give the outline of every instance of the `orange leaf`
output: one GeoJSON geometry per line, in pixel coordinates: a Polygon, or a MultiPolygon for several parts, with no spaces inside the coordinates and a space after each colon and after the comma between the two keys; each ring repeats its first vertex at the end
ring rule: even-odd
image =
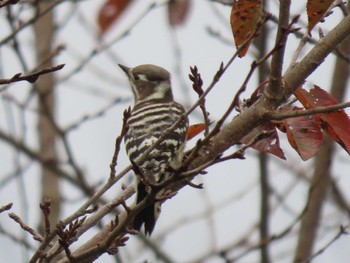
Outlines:
{"type": "Polygon", "coordinates": [[[187,17],[191,7],[192,0],[172,0],[174,1],[169,1],[168,6],[168,16],[169,24],[173,27],[178,26],[184,23],[187,17]]]}
{"type": "MultiPolygon", "coordinates": [[[[316,114],[315,119],[326,132],[339,144],[350,154],[350,121],[349,117],[344,110],[339,110],[335,112],[316,114]]],[[[315,85],[313,89],[308,92],[302,88],[298,88],[294,93],[298,100],[303,104],[305,108],[309,109],[313,109],[322,106],[329,106],[338,104],[334,97],[319,87],[315,85]]]]}
{"type": "Polygon", "coordinates": [[[201,132],[205,130],[205,123],[199,123],[197,124],[191,125],[188,127],[187,134],[187,140],[189,140],[196,136],[197,135],[201,132]]]}
{"type": "Polygon", "coordinates": [[[308,30],[309,34],[316,24],[322,19],[329,8],[334,1],[335,0],[308,0],[307,5],[308,25],[308,30]]]}
{"type": "Polygon", "coordinates": [[[247,144],[249,143],[263,133],[266,133],[266,136],[262,139],[253,144],[251,147],[258,151],[266,153],[272,154],[280,158],[285,160],[286,159],[284,155],[283,151],[280,147],[279,140],[277,132],[273,123],[269,122],[259,126],[254,129],[241,140],[241,142],[247,144]]]}
{"type": "Polygon", "coordinates": [[[119,17],[124,11],[129,4],[130,4],[132,0],[107,0],[102,6],[99,12],[98,13],[98,24],[101,34],[104,34],[110,27],[119,17]]]}
{"type": "MultiPolygon", "coordinates": [[[[324,138],[321,129],[319,125],[312,116],[302,116],[298,117],[288,118],[280,122],[284,128],[287,135],[288,140],[290,144],[297,152],[304,161],[307,160],[315,155],[321,146],[324,138]]],[[[284,108],[281,112],[288,112],[297,110],[301,110],[301,108],[295,107],[291,109],[284,108]]]]}
{"type": "MultiPolygon", "coordinates": [[[[261,18],[263,5],[262,4],[262,0],[235,0],[231,12],[230,21],[233,34],[235,42],[237,48],[240,48],[251,35],[254,31],[257,25],[261,18]]],[[[245,46],[239,53],[239,57],[244,57],[249,47],[251,40],[245,46]]]]}

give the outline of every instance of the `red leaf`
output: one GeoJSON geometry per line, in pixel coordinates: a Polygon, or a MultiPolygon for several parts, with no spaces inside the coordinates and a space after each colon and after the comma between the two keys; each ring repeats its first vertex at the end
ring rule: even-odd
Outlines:
{"type": "MultiPolygon", "coordinates": [[[[319,125],[312,116],[301,116],[299,117],[289,118],[284,120],[280,122],[285,130],[288,140],[290,144],[297,152],[303,160],[307,160],[315,155],[319,149],[322,145],[324,138],[321,129],[319,125]]],[[[301,110],[301,108],[295,107],[291,109],[283,109],[282,112],[288,112],[297,110],[301,110]]]]}
{"type": "MultiPolygon", "coordinates": [[[[316,114],[315,119],[326,132],[339,144],[350,154],[350,121],[349,117],[344,110],[339,110],[335,112],[316,114]]],[[[298,100],[303,104],[305,108],[309,109],[313,109],[322,106],[329,106],[338,104],[334,97],[319,87],[315,85],[313,89],[308,92],[302,88],[298,88],[294,93],[298,100]]]]}
{"type": "MultiPolygon", "coordinates": [[[[235,0],[231,12],[230,21],[233,34],[235,42],[237,48],[240,48],[251,35],[254,32],[257,25],[261,18],[263,5],[262,4],[262,0],[235,0]]],[[[249,47],[251,41],[239,52],[239,57],[244,57],[249,47]]]]}
{"type": "Polygon", "coordinates": [[[335,0],[308,0],[307,5],[308,25],[308,30],[309,34],[316,24],[322,19],[329,8],[334,1],[335,0]]]}
{"type": "Polygon", "coordinates": [[[103,35],[110,27],[119,17],[124,11],[129,4],[130,4],[132,0],[107,0],[102,6],[99,12],[98,13],[98,24],[101,34],[103,35]]]}
{"type": "Polygon", "coordinates": [[[201,132],[205,130],[205,123],[200,123],[192,125],[191,124],[188,128],[187,133],[187,141],[191,139],[197,135],[201,132]]]}
{"type": "Polygon", "coordinates": [[[263,138],[252,145],[251,147],[258,151],[270,154],[272,154],[280,158],[285,160],[286,159],[284,155],[283,150],[280,148],[279,139],[277,132],[273,123],[269,122],[255,128],[247,135],[243,138],[242,138],[241,142],[245,144],[249,144],[250,142],[259,136],[264,133],[266,133],[263,138]]]}
{"type": "Polygon", "coordinates": [[[192,0],[172,0],[174,1],[169,1],[168,6],[168,16],[169,24],[173,27],[183,24],[188,16],[191,6],[192,0]]]}

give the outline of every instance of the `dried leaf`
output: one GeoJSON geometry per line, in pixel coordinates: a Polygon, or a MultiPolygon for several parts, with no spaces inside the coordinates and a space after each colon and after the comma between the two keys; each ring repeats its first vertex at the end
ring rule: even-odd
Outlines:
{"type": "MultiPolygon", "coordinates": [[[[339,110],[335,112],[316,114],[314,117],[315,119],[326,132],[339,144],[350,154],[350,121],[349,117],[344,110],[339,110]]],[[[314,109],[321,106],[329,106],[338,104],[334,97],[333,97],[327,92],[319,87],[315,85],[313,89],[309,92],[299,87],[294,93],[295,95],[305,108],[310,109],[314,109]]]]}
{"type": "MultiPolygon", "coordinates": [[[[304,161],[307,160],[315,155],[322,145],[324,138],[322,133],[321,128],[318,123],[314,120],[313,116],[302,116],[298,117],[288,118],[280,122],[283,128],[287,135],[288,140],[290,144],[297,152],[304,161]]],[[[301,110],[301,108],[295,107],[293,108],[284,108],[281,112],[288,112],[297,110],[301,110]]]]}
{"type": "Polygon", "coordinates": [[[173,27],[175,27],[181,25],[185,22],[191,8],[191,5],[192,1],[190,0],[174,0],[168,2],[168,16],[169,24],[173,27]]]}
{"type": "Polygon", "coordinates": [[[279,139],[275,126],[272,122],[268,122],[255,128],[241,140],[242,143],[247,144],[248,144],[257,138],[262,134],[264,133],[266,134],[263,138],[252,145],[251,147],[258,151],[270,154],[272,154],[280,158],[286,160],[283,150],[280,148],[279,139]]]}
{"type": "Polygon", "coordinates": [[[125,10],[127,7],[132,1],[133,0],[107,0],[102,6],[99,12],[98,13],[98,25],[102,36],[105,32],[106,32],[125,10]]]}
{"type": "Polygon", "coordinates": [[[201,132],[205,130],[205,123],[200,123],[196,124],[190,125],[187,131],[187,141],[189,141],[190,140],[201,132]]]}
{"type": "MultiPolygon", "coordinates": [[[[259,21],[261,20],[263,4],[262,5],[262,0],[235,0],[231,12],[230,21],[233,34],[235,42],[237,48],[240,48],[251,35],[254,31],[259,21]]],[[[240,51],[239,56],[244,57],[248,49],[251,41],[240,51]]]]}
{"type": "Polygon", "coordinates": [[[334,1],[335,0],[308,0],[307,5],[308,25],[308,29],[309,35],[311,31],[320,20],[322,19],[329,8],[334,1]]]}

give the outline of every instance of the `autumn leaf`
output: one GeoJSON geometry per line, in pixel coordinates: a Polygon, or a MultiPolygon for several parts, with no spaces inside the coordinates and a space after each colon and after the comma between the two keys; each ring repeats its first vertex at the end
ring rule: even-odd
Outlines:
{"type": "MultiPolygon", "coordinates": [[[[261,20],[263,4],[262,5],[262,0],[235,0],[231,12],[230,21],[233,34],[236,46],[238,49],[242,46],[255,30],[258,23],[261,20]]],[[[249,47],[251,41],[249,41],[243,48],[239,53],[239,57],[244,57],[249,47]]]]}
{"type": "MultiPolygon", "coordinates": [[[[339,144],[350,154],[350,121],[349,117],[344,110],[339,110],[335,112],[315,114],[314,118],[326,132],[339,144]]],[[[334,97],[333,97],[327,92],[319,87],[315,85],[309,92],[299,87],[294,93],[297,98],[303,105],[307,109],[314,109],[321,106],[329,106],[338,104],[334,97]]]]}
{"type": "Polygon", "coordinates": [[[188,142],[190,140],[201,132],[205,130],[205,123],[200,123],[196,124],[190,125],[187,131],[187,135],[186,138],[188,142]]]}
{"type": "Polygon", "coordinates": [[[278,135],[275,126],[272,122],[268,122],[264,124],[259,126],[254,129],[241,140],[241,143],[248,144],[257,138],[261,135],[264,134],[263,138],[254,143],[251,147],[256,150],[262,152],[275,155],[276,156],[280,158],[285,160],[286,159],[282,149],[280,147],[278,135]]]}
{"type": "MultiPolygon", "coordinates": [[[[286,133],[288,140],[290,144],[297,152],[304,161],[309,159],[315,155],[322,145],[324,138],[321,129],[320,125],[314,120],[313,116],[301,116],[297,117],[289,118],[283,120],[279,122],[280,130],[286,133]]],[[[302,110],[302,108],[295,107],[291,108],[285,108],[280,111],[282,112],[289,112],[297,110],[302,110]]]]}
{"type": "Polygon", "coordinates": [[[322,19],[329,8],[334,1],[335,0],[308,0],[307,5],[308,25],[308,33],[310,34],[311,31],[320,20],[322,19]]]}
{"type": "Polygon", "coordinates": [[[188,16],[191,6],[192,0],[174,0],[168,2],[168,18],[169,24],[173,27],[175,27],[183,24],[188,16]]]}
{"type": "Polygon", "coordinates": [[[98,13],[98,24],[101,35],[103,35],[120,16],[125,10],[127,7],[132,1],[133,0],[107,0],[102,6],[99,12],[98,13]]]}

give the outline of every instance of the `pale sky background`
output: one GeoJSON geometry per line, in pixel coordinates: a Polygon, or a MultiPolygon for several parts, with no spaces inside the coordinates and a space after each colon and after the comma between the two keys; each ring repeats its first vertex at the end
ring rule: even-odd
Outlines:
{"type": "MultiPolygon", "coordinates": [[[[194,0],[191,13],[185,25],[173,30],[168,26],[166,8],[161,6],[153,10],[136,25],[127,36],[115,42],[109,50],[98,55],[80,72],[57,87],[57,116],[60,124],[65,127],[85,116],[104,108],[117,98],[121,98],[123,102],[109,109],[105,115],[82,124],[68,137],[78,162],[86,173],[91,184],[103,183],[107,180],[116,137],[120,132],[123,110],[132,104],[131,95],[125,74],[117,66],[117,62],[132,67],[146,63],[159,65],[173,73],[173,89],[176,100],[188,106],[195,101],[197,96],[192,90],[188,75],[190,66],[197,65],[204,81],[204,89],[208,86],[220,63],[226,63],[235,51],[229,24],[230,7],[212,3],[204,0],[194,0]],[[207,27],[212,28],[232,43],[228,44],[208,35],[207,27]],[[180,49],[180,55],[174,55],[177,44],[180,49]],[[178,64],[181,70],[176,74],[178,64]]],[[[195,182],[204,182],[205,191],[186,187],[164,205],[153,236],[154,239],[161,238],[162,249],[179,262],[190,262],[207,253],[212,247],[220,248],[229,245],[245,233],[257,222],[259,215],[258,161],[254,150],[247,150],[246,160],[235,160],[219,164],[207,170],[208,174],[197,178],[195,182]],[[212,208],[226,202],[210,220],[191,221],[164,238],[163,233],[179,221],[202,213],[207,209],[206,204],[211,204],[212,208]],[[213,223],[215,234],[208,231],[213,223]]],[[[71,7],[69,3],[62,4],[56,11],[58,24],[70,17],[70,21],[57,33],[55,45],[64,44],[67,48],[56,60],[56,64],[65,63],[65,67],[58,75],[63,78],[71,73],[78,63],[94,49],[119,38],[138,18],[153,1],[137,0],[106,35],[102,42],[97,43],[92,36],[96,28],[97,11],[103,1],[81,1],[77,12],[70,16],[71,7]],[[89,23],[82,27],[82,17],[89,23]]],[[[19,181],[14,180],[0,190],[0,206],[14,201],[13,211],[21,215],[24,204],[28,206],[29,215],[23,216],[30,226],[37,226],[39,212],[40,184],[37,165],[33,163],[25,174],[26,201],[20,199],[19,181]]],[[[206,99],[212,121],[218,119],[230,103],[235,93],[242,83],[254,58],[248,54],[246,58],[236,60],[206,99]]],[[[312,160],[304,163],[287,143],[285,135],[279,134],[288,162],[271,157],[271,183],[283,195],[296,179],[284,167],[289,166],[311,172],[312,160]]],[[[304,207],[309,186],[299,181],[282,206],[272,215],[271,234],[278,233],[291,223],[304,207]]],[[[345,262],[350,258],[350,237],[344,235],[314,261],[318,263],[345,262]]],[[[329,200],[325,210],[327,226],[333,229],[321,234],[317,249],[324,246],[337,232],[336,226],[349,224],[349,218],[339,215],[329,200]]],[[[283,253],[293,255],[296,242],[297,228],[293,228],[294,236],[271,244],[271,252],[275,257],[274,262],[291,262],[291,258],[285,257],[283,253]]],[[[342,189],[348,189],[350,185],[349,172],[349,156],[341,149],[336,156],[339,161],[333,164],[334,175],[342,189]]],[[[328,90],[331,79],[334,57],[330,57],[308,80],[309,85],[314,83],[328,90]]],[[[20,70],[16,59],[8,47],[1,47],[0,52],[1,77],[11,76],[20,70]]],[[[23,256],[17,246],[7,238],[0,236],[0,258],[6,262],[22,262],[23,256]]],[[[132,237],[126,247],[119,250],[128,262],[140,262],[148,257],[143,253],[139,242],[132,237]]],[[[65,198],[75,202],[65,207],[63,218],[68,215],[83,202],[82,194],[63,181],[62,186],[65,198]]],[[[0,143],[1,168],[0,179],[11,171],[15,154],[7,145],[0,143]]],[[[31,29],[27,29],[19,38],[24,43],[23,48],[28,59],[33,59],[33,40],[31,29]]],[[[35,147],[37,142],[33,134],[35,127],[34,115],[29,113],[27,117],[28,129],[27,140],[35,147]]],[[[29,85],[22,82],[10,87],[8,92],[19,98],[28,91],[29,85]]],[[[0,225],[16,233],[21,233],[18,226],[3,213],[0,217],[0,225]]],[[[337,11],[321,25],[326,33],[341,17],[341,13],[337,11]]],[[[0,125],[10,131],[8,107],[4,102],[4,108],[0,113],[0,125]]],[[[302,21],[306,21],[304,1],[293,1],[293,14],[301,14],[302,21]]],[[[286,50],[286,67],[298,42],[292,35],[286,50]]],[[[0,14],[0,40],[9,33],[7,23],[0,14]]],[[[123,148],[119,157],[119,171],[127,166],[129,162],[123,148]]],[[[237,262],[258,262],[259,255],[257,250],[237,262]]],[[[258,85],[255,78],[250,81],[248,91],[242,95],[247,98],[258,85]]],[[[120,183],[106,194],[112,198],[120,192],[120,183]]],[[[17,135],[20,131],[17,111],[13,109],[17,135]]],[[[270,1],[270,9],[275,15],[278,1],[270,1]]],[[[191,117],[192,124],[200,121],[199,111],[191,117]]],[[[104,256],[95,262],[115,262],[110,257],[104,256]]],[[[205,261],[211,263],[222,262],[216,258],[205,261]]],[[[129,176],[122,181],[129,184],[133,178],[129,176]]],[[[271,30],[270,38],[273,42],[275,31],[271,30]]],[[[256,231],[251,241],[256,241],[258,236],[256,231]]],[[[22,155],[21,162],[29,163],[22,155]]],[[[254,54],[253,46],[248,53],[254,54]]],[[[195,144],[196,137],[188,146],[195,144]]],[[[273,198],[272,207],[277,202],[273,198]]]]}

